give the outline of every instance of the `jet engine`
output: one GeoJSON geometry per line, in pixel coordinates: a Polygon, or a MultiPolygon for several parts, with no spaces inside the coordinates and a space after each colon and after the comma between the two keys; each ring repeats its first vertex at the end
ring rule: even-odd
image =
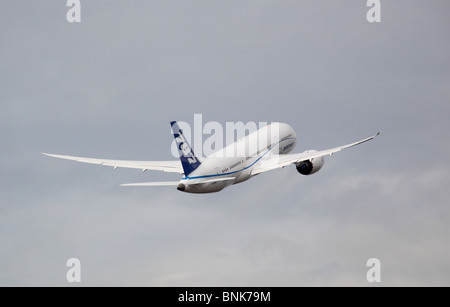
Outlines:
{"type": "MultiPolygon", "coordinates": [[[[320,157],[318,158],[314,158],[296,163],[296,168],[299,173],[303,175],[310,175],[315,173],[321,169],[323,167],[324,163],[324,157],[320,157]]],[[[315,152],[315,150],[311,150],[309,151],[305,151],[308,152],[315,152]]]]}

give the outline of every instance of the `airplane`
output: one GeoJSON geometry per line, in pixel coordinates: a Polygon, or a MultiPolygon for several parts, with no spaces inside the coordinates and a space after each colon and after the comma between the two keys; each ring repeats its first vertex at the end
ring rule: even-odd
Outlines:
{"type": "Polygon", "coordinates": [[[220,191],[229,186],[243,182],[259,174],[293,164],[301,175],[311,175],[319,171],[324,166],[324,157],[371,140],[380,134],[379,132],[374,136],[349,144],[329,149],[319,151],[313,150],[308,150],[301,153],[290,154],[297,142],[297,137],[292,127],[284,123],[272,123],[257,130],[206,157],[197,157],[185,137],[177,122],[170,122],[172,130],[178,149],[180,159],[176,161],[140,161],[118,160],[88,158],[44,153],[43,154],[51,157],[107,166],[139,169],[143,171],[150,170],[178,173],[183,176],[179,181],[149,182],[122,184],[121,186],[176,186],[179,191],[191,193],[210,193],[220,191]]]}

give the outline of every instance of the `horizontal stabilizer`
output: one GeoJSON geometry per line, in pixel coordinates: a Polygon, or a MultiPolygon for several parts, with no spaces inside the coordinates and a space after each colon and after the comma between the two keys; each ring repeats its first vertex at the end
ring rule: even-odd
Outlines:
{"type": "MultiPolygon", "coordinates": [[[[181,183],[178,181],[167,181],[165,182],[149,182],[135,183],[121,184],[121,186],[142,186],[140,187],[149,186],[177,186],[181,183]]],[[[229,177],[225,178],[216,178],[203,180],[194,182],[191,182],[187,181],[183,183],[186,185],[193,185],[207,183],[224,181],[235,180],[235,178],[229,177]]]]}

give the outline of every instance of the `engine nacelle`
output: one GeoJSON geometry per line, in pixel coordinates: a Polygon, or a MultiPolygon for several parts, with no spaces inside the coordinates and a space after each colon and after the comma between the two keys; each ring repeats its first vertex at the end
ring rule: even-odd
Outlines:
{"type": "MultiPolygon", "coordinates": [[[[303,175],[310,175],[315,173],[321,169],[323,167],[324,163],[324,157],[318,157],[320,158],[315,158],[308,160],[303,161],[296,163],[296,168],[299,173],[303,175]]],[[[305,151],[308,152],[315,152],[315,150],[308,150],[310,151],[305,151]]]]}

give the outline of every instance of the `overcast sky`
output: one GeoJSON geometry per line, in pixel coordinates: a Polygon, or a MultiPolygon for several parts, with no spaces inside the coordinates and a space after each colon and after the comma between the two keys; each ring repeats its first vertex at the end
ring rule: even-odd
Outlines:
{"type": "Polygon", "coordinates": [[[82,285],[193,286],[368,286],[366,260],[375,257],[381,259],[382,284],[386,286],[450,285],[450,140],[450,40],[449,1],[381,1],[381,23],[367,23],[365,1],[236,0],[218,1],[154,1],[82,0],[81,23],[71,24],[66,21],[66,1],[32,1],[2,0],[0,10],[0,286],[71,286],[66,280],[67,258],[80,258],[82,285]],[[375,140],[327,157],[323,170],[311,176],[301,176],[292,166],[270,172],[214,194],[194,195],[179,192],[174,188],[125,188],[118,185],[125,182],[179,180],[177,174],[118,169],[58,160],[43,156],[40,152],[121,159],[171,160],[170,120],[193,122],[195,112],[203,115],[203,121],[288,122],[299,135],[295,151],[332,148],[382,132],[375,140]]]}

